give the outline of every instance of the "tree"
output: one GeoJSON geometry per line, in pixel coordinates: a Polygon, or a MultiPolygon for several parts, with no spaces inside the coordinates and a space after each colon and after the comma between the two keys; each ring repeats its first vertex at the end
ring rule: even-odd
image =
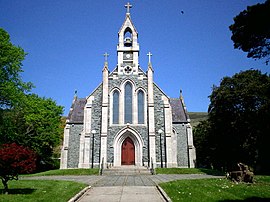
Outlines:
{"type": "Polygon", "coordinates": [[[9,34],[4,30],[0,28],[0,144],[11,143],[15,142],[21,145],[23,145],[32,149],[36,152],[40,163],[41,161],[44,165],[53,163],[51,159],[54,147],[58,146],[62,135],[61,120],[61,116],[63,112],[63,107],[57,105],[52,99],[42,98],[34,94],[29,94],[33,86],[33,83],[27,83],[22,81],[20,74],[22,71],[22,62],[24,59],[26,54],[22,48],[16,46],[11,43],[9,34]]]}
{"type": "Polygon", "coordinates": [[[243,51],[248,53],[247,57],[256,59],[260,59],[265,58],[266,60],[266,64],[268,64],[270,57],[269,58],[270,52],[270,0],[268,0],[262,4],[257,4],[252,6],[248,6],[246,10],[243,11],[238,15],[234,18],[234,24],[230,25],[229,29],[231,30],[232,34],[231,38],[234,43],[234,49],[240,49],[243,51]]]}
{"type": "Polygon", "coordinates": [[[211,129],[210,124],[208,120],[202,120],[196,127],[195,125],[193,133],[194,135],[194,143],[196,150],[196,163],[198,167],[205,167],[210,168],[212,165],[213,159],[211,150],[213,150],[214,149],[208,146],[211,145],[209,141],[211,141],[210,136],[211,129]]]}
{"type": "Polygon", "coordinates": [[[36,167],[36,157],[35,153],[31,150],[22,146],[17,145],[16,143],[11,143],[13,144],[3,144],[0,149],[0,177],[4,186],[4,191],[7,195],[8,193],[8,181],[11,180],[18,180],[18,174],[26,173],[30,173],[34,171],[36,167]]]}
{"type": "Polygon", "coordinates": [[[56,104],[52,99],[42,98],[34,94],[25,96],[24,105],[21,110],[22,119],[24,123],[22,127],[23,129],[19,140],[23,145],[27,145],[35,151],[40,159],[43,163],[48,164],[52,164],[51,158],[53,154],[53,149],[59,145],[61,137],[63,132],[62,127],[61,116],[63,112],[63,107],[56,104]]]}
{"type": "Polygon", "coordinates": [[[62,133],[62,128],[61,116],[63,112],[63,107],[59,106],[51,99],[41,98],[34,94],[30,94],[22,96],[20,101],[20,105],[16,107],[11,111],[5,111],[5,120],[6,120],[0,128],[0,143],[11,142],[15,142],[21,145],[24,145],[34,150],[36,153],[40,162],[45,165],[49,165],[52,164],[52,156],[54,148],[59,145],[62,133]]]}
{"type": "Polygon", "coordinates": [[[27,83],[23,82],[19,74],[23,71],[22,68],[22,62],[24,59],[26,54],[23,49],[14,45],[10,41],[10,37],[8,33],[0,27],[0,93],[0,110],[2,110],[13,106],[19,102],[20,98],[23,93],[29,91],[33,87],[32,83],[27,83]]]}
{"type": "Polygon", "coordinates": [[[269,124],[270,116],[270,78],[268,74],[263,74],[257,70],[249,70],[238,73],[231,77],[224,77],[219,86],[214,86],[210,96],[209,115],[208,121],[201,124],[194,129],[195,143],[201,145],[197,148],[203,147],[204,152],[198,155],[204,155],[198,159],[208,159],[207,165],[212,164],[216,169],[224,168],[229,170],[239,162],[245,163],[262,172],[269,172],[269,165],[270,159],[268,154],[270,153],[268,144],[270,140],[269,132],[270,128],[269,124]],[[200,140],[202,133],[205,137],[204,141],[200,140]]]}

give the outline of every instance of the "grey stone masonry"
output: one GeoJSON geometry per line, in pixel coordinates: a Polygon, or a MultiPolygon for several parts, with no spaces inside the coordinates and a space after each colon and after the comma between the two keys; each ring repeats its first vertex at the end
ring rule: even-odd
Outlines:
{"type": "Polygon", "coordinates": [[[157,166],[160,167],[161,165],[161,159],[163,163],[163,165],[165,165],[166,153],[165,147],[164,128],[164,107],[163,109],[164,103],[161,97],[166,95],[155,85],[154,86],[154,101],[155,105],[154,109],[155,117],[155,125],[156,143],[156,156],[157,166]],[[161,134],[157,134],[160,129],[164,132],[161,134]],[[162,154],[162,158],[161,156],[162,154]]]}
{"type": "MultiPolygon", "coordinates": [[[[108,148],[107,152],[108,156],[107,162],[109,163],[113,163],[114,157],[113,158],[114,153],[113,142],[116,135],[117,133],[123,129],[123,126],[111,126],[109,127],[108,138],[108,148]]],[[[148,161],[148,130],[146,126],[132,126],[132,128],[136,130],[141,136],[143,140],[144,144],[143,149],[143,161],[148,161]]]]}
{"type": "MultiPolygon", "coordinates": [[[[147,81],[144,79],[138,79],[138,75],[118,75],[117,79],[109,79],[109,93],[112,89],[116,88],[120,88],[119,87],[124,81],[128,80],[132,81],[135,85],[136,89],[141,88],[145,90],[147,93],[147,81]]],[[[142,78],[144,78],[146,77],[145,73],[142,72],[142,78]]],[[[111,76],[114,72],[113,72],[109,75],[111,76]]]]}
{"type": "Polygon", "coordinates": [[[148,53],[149,59],[148,67],[145,73],[139,64],[139,54],[140,50],[138,40],[138,33],[131,19],[129,11],[118,33],[117,56],[117,63],[115,68],[110,74],[109,66],[107,58],[109,54],[104,54],[105,58],[104,67],[102,71],[102,81],[92,93],[86,98],[78,98],[76,92],[73,100],[64,131],[64,136],[63,147],[61,153],[61,168],[88,168],[100,166],[102,160],[105,167],[113,166],[116,167],[121,167],[125,164],[138,166],[167,167],[194,167],[196,159],[195,148],[193,144],[193,136],[192,129],[181,92],[179,98],[169,98],[154,82],[154,71],[151,61],[151,52],[148,53]]]}
{"type": "Polygon", "coordinates": [[[188,146],[187,133],[186,124],[182,123],[177,123],[179,124],[173,124],[174,130],[177,136],[177,151],[178,151],[177,155],[177,159],[178,167],[189,167],[188,158],[189,160],[188,153],[188,146]]]}
{"type": "Polygon", "coordinates": [[[102,100],[102,85],[101,85],[90,95],[95,97],[92,103],[92,110],[91,125],[91,129],[96,131],[96,133],[94,137],[94,148],[91,146],[93,145],[92,143],[93,139],[91,135],[90,146],[90,162],[92,162],[92,155],[93,156],[95,157],[93,162],[96,166],[93,167],[97,167],[100,161],[100,147],[101,121],[102,100]],[[93,153],[92,152],[94,153],[94,155],[91,154],[93,153]]]}
{"type": "Polygon", "coordinates": [[[80,139],[80,135],[82,131],[83,127],[83,125],[81,124],[71,124],[70,129],[69,142],[68,151],[68,155],[67,168],[76,168],[78,167],[79,159],[79,153],[80,139]]]}

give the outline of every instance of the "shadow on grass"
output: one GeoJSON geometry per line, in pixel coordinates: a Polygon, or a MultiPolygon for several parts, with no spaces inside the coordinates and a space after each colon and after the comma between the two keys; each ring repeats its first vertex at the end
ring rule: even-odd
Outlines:
{"type": "Polygon", "coordinates": [[[252,197],[250,198],[249,198],[241,200],[220,200],[220,202],[228,202],[239,201],[254,202],[263,202],[270,201],[270,198],[264,198],[256,197],[252,197]]]}
{"type": "MultiPolygon", "coordinates": [[[[20,189],[9,189],[8,191],[8,195],[19,194],[25,194],[23,195],[28,194],[32,194],[35,190],[36,192],[36,189],[26,188],[22,188],[20,189]]],[[[3,189],[0,189],[0,194],[5,194],[3,189]]]]}
{"type": "Polygon", "coordinates": [[[215,170],[203,168],[199,168],[197,169],[204,173],[209,175],[220,176],[224,176],[226,175],[222,172],[218,170],[215,170]]]}

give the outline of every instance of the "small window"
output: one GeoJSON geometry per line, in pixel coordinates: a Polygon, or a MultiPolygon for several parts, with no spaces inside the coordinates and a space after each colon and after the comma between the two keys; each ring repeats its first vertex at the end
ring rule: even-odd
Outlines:
{"type": "Polygon", "coordinates": [[[144,92],[141,90],[139,90],[138,93],[138,122],[139,124],[143,124],[144,122],[144,92]]]}
{"type": "Polygon", "coordinates": [[[113,124],[118,124],[119,122],[119,93],[116,89],[113,94],[113,124]]]}

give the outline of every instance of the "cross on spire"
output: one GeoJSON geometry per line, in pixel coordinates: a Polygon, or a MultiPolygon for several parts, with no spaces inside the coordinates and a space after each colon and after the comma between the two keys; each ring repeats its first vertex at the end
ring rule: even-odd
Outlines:
{"type": "Polygon", "coordinates": [[[105,61],[106,62],[107,62],[109,54],[106,52],[102,55],[104,55],[105,61]]]}
{"type": "Polygon", "coordinates": [[[149,63],[151,63],[151,59],[152,53],[150,51],[147,55],[149,59],[149,63]]]}
{"type": "Polygon", "coordinates": [[[132,5],[128,2],[125,6],[126,9],[127,7],[127,14],[131,13],[130,12],[130,8],[132,8],[132,5]]]}

